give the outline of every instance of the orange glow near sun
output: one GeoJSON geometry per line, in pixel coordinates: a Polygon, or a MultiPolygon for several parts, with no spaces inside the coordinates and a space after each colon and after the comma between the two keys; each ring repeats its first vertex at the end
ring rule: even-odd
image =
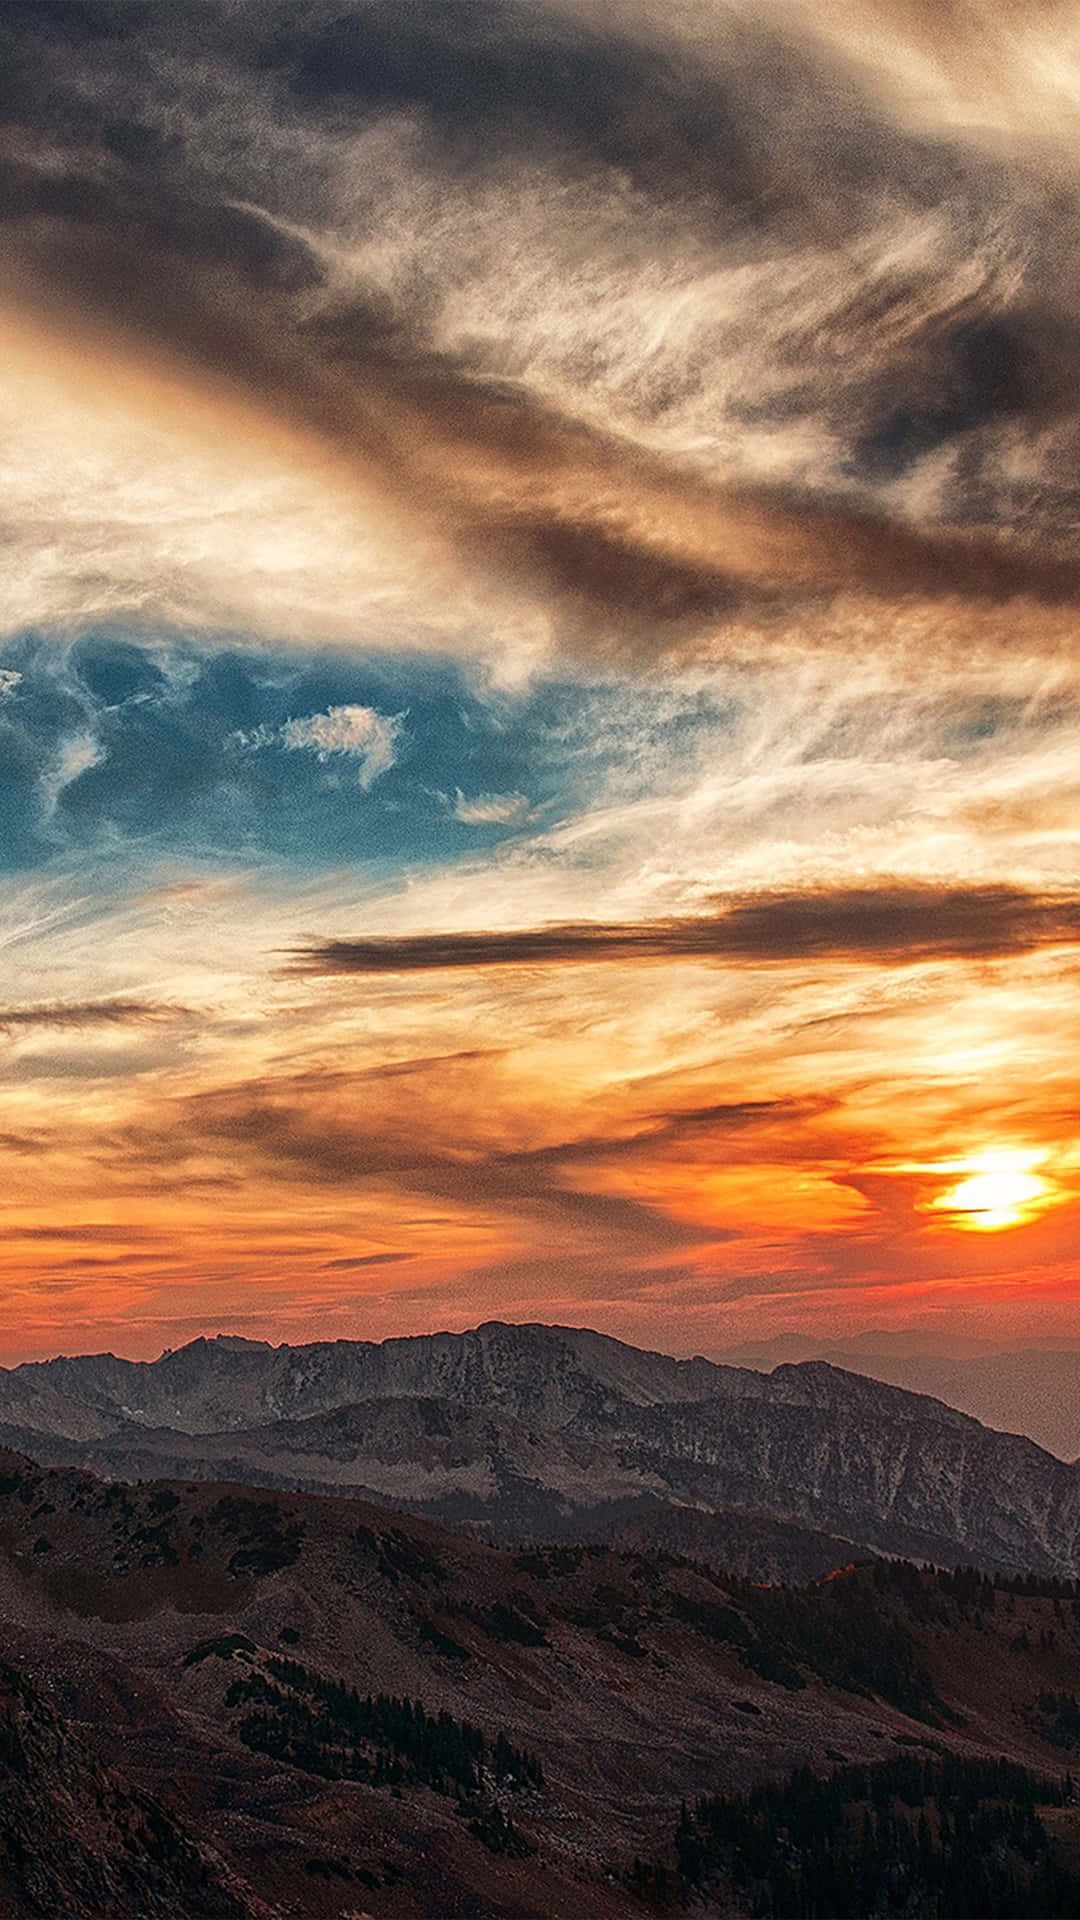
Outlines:
{"type": "Polygon", "coordinates": [[[1037,1163],[1037,1155],[1009,1149],[998,1149],[977,1156],[963,1166],[965,1177],[933,1202],[934,1209],[952,1215],[952,1224],[965,1230],[994,1231],[1021,1225],[1032,1218],[1049,1196],[1049,1184],[1032,1169],[1037,1163]]]}

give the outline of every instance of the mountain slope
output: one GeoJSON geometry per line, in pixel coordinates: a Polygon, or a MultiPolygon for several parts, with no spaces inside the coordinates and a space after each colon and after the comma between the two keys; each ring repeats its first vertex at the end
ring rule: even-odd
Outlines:
{"type": "Polygon", "coordinates": [[[735,1351],[728,1357],[733,1364],[768,1370],[789,1359],[820,1359],[838,1367],[908,1390],[936,1396],[997,1430],[1025,1435],[1066,1461],[1080,1456],[1080,1350],[1032,1348],[954,1354],[912,1349],[899,1337],[894,1341],[867,1335],[835,1346],[800,1339],[798,1354],[789,1352],[790,1341],[761,1342],[735,1351]]]}
{"type": "Polygon", "coordinates": [[[258,1920],[269,1911],[263,1902],[159,1800],[131,1784],[49,1702],[23,1669],[4,1659],[0,1671],[0,1910],[28,1920],[81,1920],[127,1920],[132,1914],[174,1920],[177,1914],[219,1920],[258,1920]]]}
{"type": "Polygon", "coordinates": [[[671,1861],[679,1803],[784,1776],[792,1766],[874,1762],[903,1753],[1003,1754],[1059,1780],[1080,1745],[1080,1729],[1065,1709],[1080,1667],[1080,1604],[1073,1592],[893,1565],[848,1570],[807,1589],[760,1588],[663,1555],[566,1545],[510,1553],[364,1503],[219,1485],[111,1484],[0,1455],[0,1616],[28,1768],[24,1781],[0,1739],[0,1912],[34,1913],[33,1905],[4,1907],[3,1860],[36,1843],[53,1878],[40,1895],[66,1914],[165,1912],[254,1916],[471,1916],[473,1920],[609,1920],[641,1913],[633,1859],[671,1861]]]}
{"type": "Polygon", "coordinates": [[[6,1441],[55,1464],[83,1464],[106,1474],[226,1478],[324,1492],[350,1490],[513,1542],[534,1538],[632,1538],[634,1525],[650,1517],[646,1537],[658,1544],[684,1540],[688,1511],[722,1523],[697,1529],[703,1550],[748,1573],[807,1578],[841,1554],[902,1553],[947,1563],[1070,1577],[1080,1575],[1080,1472],[1019,1437],[997,1433],[939,1402],[813,1362],[784,1366],[769,1375],[645,1353],[585,1330],[492,1324],[465,1334],[392,1341],[274,1348],[238,1340],[201,1341],[148,1365],[95,1357],[46,1363],[0,1375],[0,1432],[6,1441]],[[58,1409],[52,1432],[22,1423],[27,1396],[58,1409]]]}

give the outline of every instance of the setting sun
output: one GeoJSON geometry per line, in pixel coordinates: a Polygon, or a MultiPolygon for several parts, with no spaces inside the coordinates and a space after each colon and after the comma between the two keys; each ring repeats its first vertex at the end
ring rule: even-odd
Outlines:
{"type": "Polygon", "coordinates": [[[1019,1225],[1031,1217],[1034,1205],[1048,1195],[1047,1183],[1033,1170],[1035,1155],[1004,1149],[984,1153],[969,1162],[967,1176],[934,1202],[935,1208],[954,1216],[954,1224],[969,1229],[988,1231],[1019,1225]]]}

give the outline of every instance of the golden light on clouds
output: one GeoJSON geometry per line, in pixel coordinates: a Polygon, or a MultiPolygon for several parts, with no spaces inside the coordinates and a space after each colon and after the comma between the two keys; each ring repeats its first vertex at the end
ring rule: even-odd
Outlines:
{"type": "Polygon", "coordinates": [[[949,1213],[954,1225],[966,1230],[995,1231],[1024,1225],[1053,1201],[1053,1190],[1047,1181],[1034,1170],[1039,1163],[1038,1155],[1011,1149],[995,1149],[977,1156],[966,1165],[963,1178],[933,1202],[935,1210],[949,1213]]]}
{"type": "Polygon", "coordinates": [[[0,307],[0,1168],[10,1219],[0,1254],[0,1356],[134,1342],[144,1353],[214,1327],[280,1337],[394,1334],[496,1316],[567,1321],[686,1348],[814,1326],[833,1335],[915,1320],[1035,1337],[1080,1326],[1075,1254],[1080,1198],[1080,535],[1078,531],[1080,38],[1060,0],[932,6],[921,0],[678,0],[662,19],[639,0],[306,6],[79,4],[94,33],[71,32],[65,8],[12,7],[16,79],[0,150],[6,224],[0,307]]]}

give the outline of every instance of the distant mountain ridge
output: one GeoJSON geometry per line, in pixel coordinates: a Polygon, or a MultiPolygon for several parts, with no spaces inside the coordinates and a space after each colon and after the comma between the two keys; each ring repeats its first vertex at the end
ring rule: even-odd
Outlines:
{"type": "Polygon", "coordinates": [[[905,1554],[937,1562],[1070,1577],[1080,1576],[1080,1472],[1020,1437],[997,1433],[949,1406],[819,1362],[781,1366],[772,1374],[642,1351],[590,1330],[491,1322],[465,1333],[278,1347],[234,1338],[198,1340],[151,1363],[106,1355],[41,1361],[0,1373],[0,1439],[52,1465],[81,1465],[108,1476],[232,1479],[311,1492],[359,1494],[505,1541],[590,1538],[670,1544],[757,1577],[812,1578],[846,1555],[905,1554]]]}
{"type": "Polygon", "coordinates": [[[278,1347],[233,1336],[201,1337],[153,1362],[128,1361],[106,1354],[27,1363],[0,1373],[0,1410],[7,1418],[9,1381],[19,1405],[41,1404],[44,1431],[56,1431],[52,1409],[81,1408],[81,1420],[107,1413],[149,1425],[170,1425],[187,1432],[216,1432],[268,1420],[303,1417],[374,1397],[425,1395],[456,1398],[461,1404],[500,1407],[523,1416],[532,1411],[558,1415],[560,1394],[566,1396],[566,1411],[606,1390],[637,1405],[705,1397],[724,1381],[731,1393],[756,1391],[756,1374],[701,1359],[678,1360],[666,1354],[646,1352],[590,1330],[495,1321],[461,1334],[439,1333],[369,1342],[345,1340],[278,1347]]]}
{"type": "Polygon", "coordinates": [[[999,1430],[1024,1434],[1060,1458],[1071,1461],[1080,1456],[1080,1347],[1031,1346],[1005,1350],[991,1343],[968,1343],[971,1350],[936,1352],[903,1336],[870,1333],[837,1343],[815,1341],[804,1336],[780,1336],[773,1340],[749,1343],[719,1356],[722,1363],[768,1371],[780,1365],[814,1359],[912,1391],[933,1395],[999,1430]]]}

